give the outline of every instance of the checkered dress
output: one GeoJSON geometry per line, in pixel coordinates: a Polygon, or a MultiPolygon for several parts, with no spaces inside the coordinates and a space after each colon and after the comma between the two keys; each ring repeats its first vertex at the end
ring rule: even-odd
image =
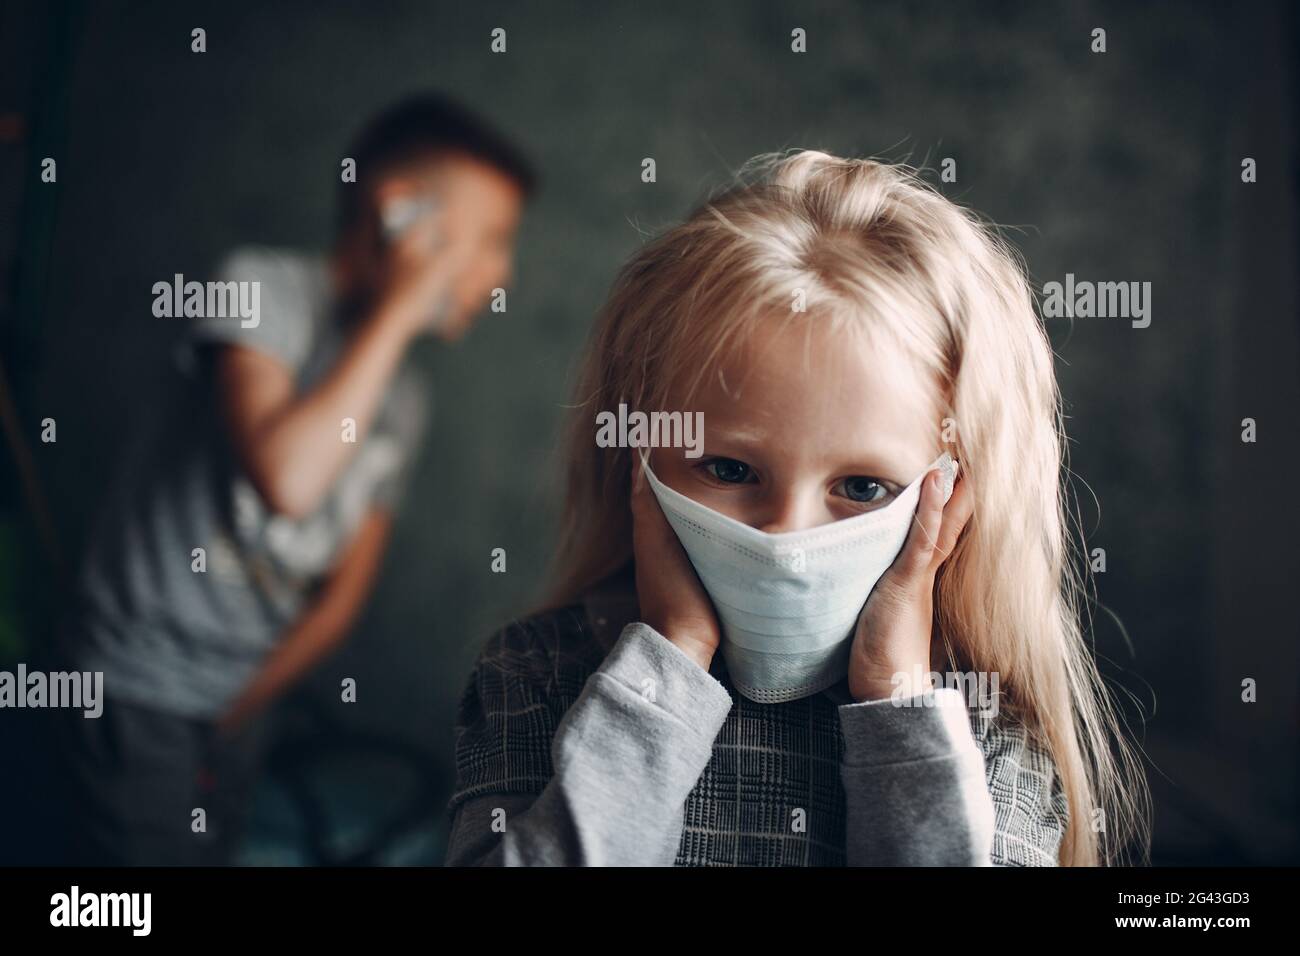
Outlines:
{"type": "MultiPolygon", "coordinates": [[[[735,691],[718,654],[711,672],[733,697],[733,706],[713,744],[711,758],[687,799],[676,866],[844,866],[846,807],[839,767],[845,749],[837,707],[851,700],[841,687],[780,705],[755,703],[735,691]],[[807,830],[795,834],[788,823],[792,807],[806,808],[807,830]]],[[[460,704],[456,732],[457,779],[449,811],[468,799],[492,793],[540,794],[552,777],[551,743],[558,725],[627,621],[635,619],[627,604],[588,603],[513,622],[494,635],[481,654],[460,704]]],[[[1067,817],[1067,802],[1049,754],[1019,726],[971,708],[971,728],[983,755],[996,818],[991,862],[1007,866],[1054,866],[1067,817]]]]}

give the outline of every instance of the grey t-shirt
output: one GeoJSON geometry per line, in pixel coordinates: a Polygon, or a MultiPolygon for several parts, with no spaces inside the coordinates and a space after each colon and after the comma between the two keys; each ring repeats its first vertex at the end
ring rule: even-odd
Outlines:
{"type": "Polygon", "coordinates": [[[190,333],[179,355],[188,370],[188,390],[146,423],[124,461],[102,510],[81,571],[78,609],[63,637],[67,651],[80,668],[105,672],[105,695],[203,719],[219,714],[251,679],[262,659],[306,607],[371,508],[395,509],[405,489],[430,408],[427,384],[411,361],[401,365],[371,426],[318,510],[299,521],[271,512],[240,469],[223,427],[206,344],[242,344],[276,357],[295,373],[300,389],[311,386],[331,368],[345,342],[323,259],[281,250],[248,246],[227,256],[214,279],[260,282],[259,322],[246,328],[238,316],[169,320],[190,323],[190,333]],[[202,548],[206,570],[200,570],[196,549],[202,548]]]}

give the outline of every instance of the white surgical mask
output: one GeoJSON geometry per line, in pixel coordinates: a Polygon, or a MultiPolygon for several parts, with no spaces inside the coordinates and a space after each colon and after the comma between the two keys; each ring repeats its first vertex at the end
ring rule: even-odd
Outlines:
{"type": "Polygon", "coordinates": [[[847,676],[849,653],[857,619],[875,585],[903,548],[919,501],[921,482],[937,466],[947,473],[945,504],[950,496],[958,465],[946,451],[885,507],[807,530],[769,534],[711,509],[661,483],[643,456],[645,474],[664,514],[678,536],[714,606],[723,629],[721,648],[732,682],[743,696],[760,703],[778,703],[814,695],[847,676]]]}

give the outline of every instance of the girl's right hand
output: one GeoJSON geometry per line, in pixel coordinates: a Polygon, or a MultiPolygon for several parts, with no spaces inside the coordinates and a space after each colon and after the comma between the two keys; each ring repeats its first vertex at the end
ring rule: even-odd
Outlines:
{"type": "Polygon", "coordinates": [[[637,590],[642,620],[708,670],[721,640],[720,627],[713,607],[673,529],[665,517],[644,475],[638,451],[632,448],[631,508],[633,520],[633,544],[637,590]]]}

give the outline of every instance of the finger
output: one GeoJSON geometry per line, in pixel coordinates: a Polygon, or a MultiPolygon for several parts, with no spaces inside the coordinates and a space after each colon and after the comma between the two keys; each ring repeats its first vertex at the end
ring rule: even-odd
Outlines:
{"type": "Polygon", "coordinates": [[[932,568],[943,522],[944,505],[942,488],[943,472],[937,468],[931,470],[922,482],[920,498],[907,539],[891,570],[896,578],[905,581],[919,580],[930,572],[932,568]]]}
{"type": "Polygon", "coordinates": [[[633,497],[635,498],[643,492],[646,483],[643,474],[643,466],[639,455],[634,449],[631,454],[630,482],[630,489],[633,497]]]}
{"type": "Polygon", "coordinates": [[[658,511],[657,502],[652,502],[652,493],[644,473],[644,467],[640,454],[633,448],[631,456],[630,478],[631,504],[634,522],[648,521],[654,517],[653,512],[658,511]],[[653,503],[657,506],[653,509],[649,506],[653,503]]]}
{"type": "Polygon", "coordinates": [[[974,508],[974,495],[968,482],[959,474],[952,495],[943,512],[943,521],[934,555],[936,563],[940,564],[948,558],[956,547],[960,535],[972,516],[974,508]]]}
{"type": "Polygon", "coordinates": [[[640,456],[634,449],[632,457],[631,480],[632,487],[631,502],[634,536],[639,536],[643,541],[652,542],[662,546],[666,544],[677,545],[678,539],[662,510],[644,473],[644,467],[640,456]]]}

